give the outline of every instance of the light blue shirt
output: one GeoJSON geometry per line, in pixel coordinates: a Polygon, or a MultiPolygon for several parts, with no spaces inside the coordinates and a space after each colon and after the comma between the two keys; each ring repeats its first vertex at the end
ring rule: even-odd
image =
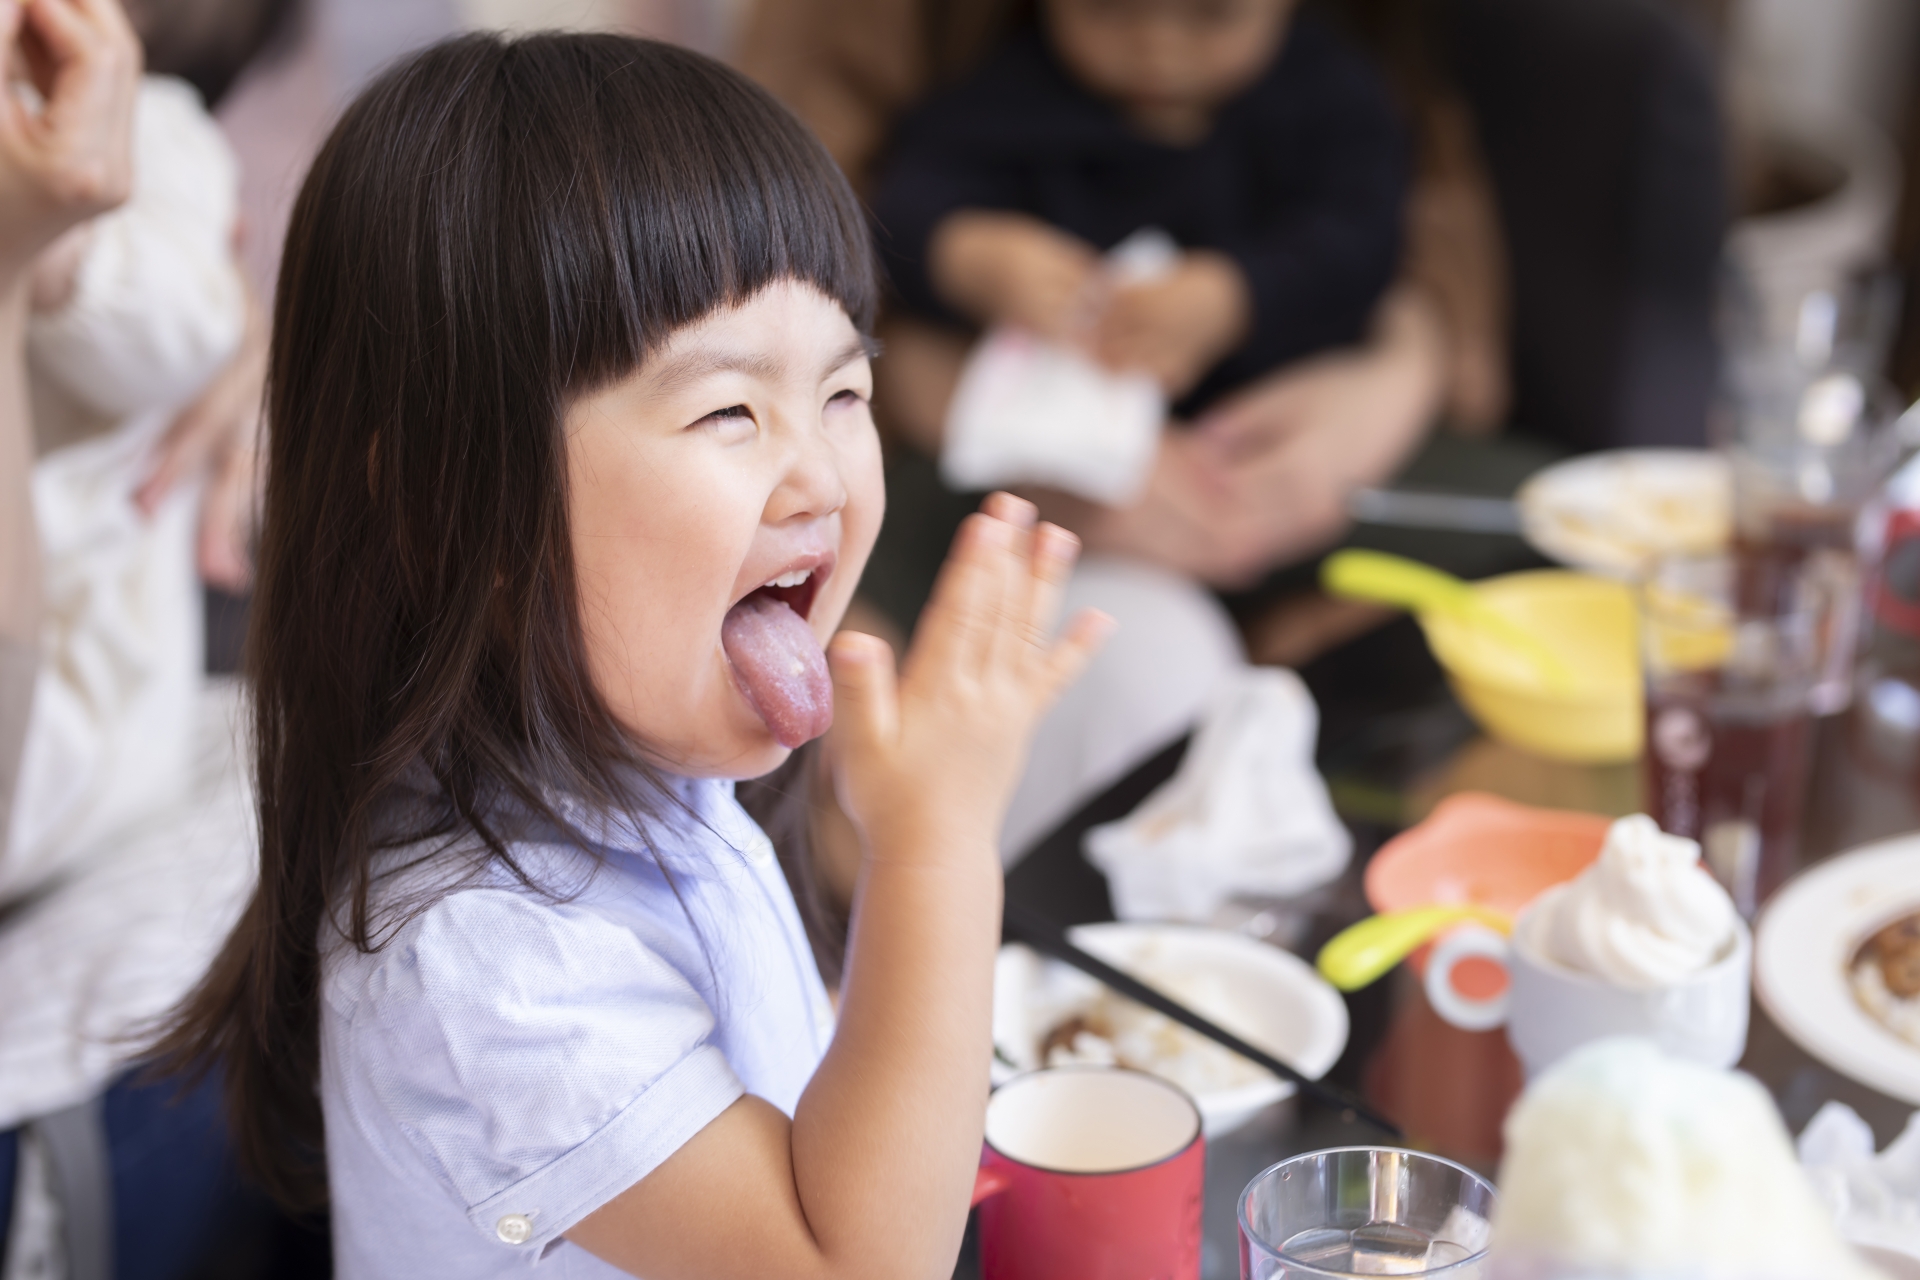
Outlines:
{"type": "Polygon", "coordinates": [[[768,840],[735,801],[731,782],[681,780],[676,789],[700,821],[680,820],[645,851],[636,839],[607,839],[605,864],[562,844],[518,844],[511,851],[535,882],[567,893],[559,902],[526,889],[497,861],[469,875],[462,860],[444,853],[382,880],[378,906],[402,907],[416,895],[442,895],[371,954],[334,944],[323,961],[320,1069],[337,1277],[507,1276],[541,1263],[543,1274],[604,1278],[623,1274],[561,1237],[584,1218],[645,1176],[746,1091],[791,1114],[832,1036],[832,1014],[792,897],[768,840]]]}

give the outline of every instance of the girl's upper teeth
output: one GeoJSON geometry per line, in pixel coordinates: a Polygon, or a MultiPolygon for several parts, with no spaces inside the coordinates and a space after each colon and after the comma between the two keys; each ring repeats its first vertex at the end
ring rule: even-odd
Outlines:
{"type": "Polygon", "coordinates": [[[779,575],[764,585],[775,588],[786,588],[797,587],[806,581],[810,576],[811,570],[796,570],[779,575]]]}

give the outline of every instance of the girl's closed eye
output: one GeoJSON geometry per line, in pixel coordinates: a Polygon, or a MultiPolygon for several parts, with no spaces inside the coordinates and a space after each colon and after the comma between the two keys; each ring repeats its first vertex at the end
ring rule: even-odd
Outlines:
{"type": "Polygon", "coordinates": [[[723,442],[736,442],[751,438],[757,430],[757,424],[750,409],[745,404],[735,404],[708,414],[692,425],[712,429],[723,442]]]}

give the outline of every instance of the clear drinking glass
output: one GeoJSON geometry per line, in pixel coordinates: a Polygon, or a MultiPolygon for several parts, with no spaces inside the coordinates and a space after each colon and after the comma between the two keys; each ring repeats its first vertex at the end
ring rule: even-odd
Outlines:
{"type": "Polygon", "coordinates": [[[1861,518],[1900,453],[1896,422],[1903,400],[1879,373],[1892,314],[1878,279],[1839,280],[1731,309],[1750,318],[1745,324],[1723,322],[1725,373],[1720,442],[1732,465],[1735,546],[1746,556],[1770,558],[1825,579],[1836,610],[1826,630],[1812,697],[1816,715],[1842,711],[1851,698],[1863,577],[1858,550],[1861,518]]]}
{"type": "Polygon", "coordinates": [[[1705,863],[1750,920],[1765,897],[1794,870],[1808,779],[1814,694],[1836,609],[1835,587],[1808,563],[1738,552],[1730,555],[1674,558],[1657,563],[1642,586],[1642,625],[1647,723],[1645,765],[1646,807],[1664,831],[1701,841],[1705,863]]]}
{"type": "Polygon", "coordinates": [[[1242,1280],[1304,1280],[1373,1275],[1444,1276],[1451,1280],[1481,1280],[1496,1195],[1491,1184],[1464,1166],[1427,1154],[1397,1148],[1353,1147],[1310,1152],[1276,1164],[1255,1177],[1242,1193],[1238,1207],[1242,1280]]]}

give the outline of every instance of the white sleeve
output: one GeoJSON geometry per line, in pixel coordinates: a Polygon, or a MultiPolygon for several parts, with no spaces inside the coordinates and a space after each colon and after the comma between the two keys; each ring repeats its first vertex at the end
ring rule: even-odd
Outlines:
{"type": "Polygon", "coordinates": [[[588,910],[510,890],[474,889],[452,893],[405,927],[381,954],[344,1025],[346,1070],[361,1078],[362,1122],[384,1127],[383,1143],[409,1142],[443,1181],[480,1237],[503,1249],[539,1250],[642,1178],[744,1093],[721,1050],[712,1045],[715,1016],[687,978],[629,930],[588,910]],[[528,1219],[533,1233],[512,1245],[500,1243],[497,1224],[508,1214],[528,1219]]]}
{"type": "Polygon", "coordinates": [[[135,113],[133,191],[125,205],[96,219],[71,299],[57,311],[33,317],[29,327],[29,354],[35,373],[55,380],[73,396],[108,418],[121,419],[146,410],[176,408],[188,402],[236,351],[245,326],[245,296],[232,242],[238,207],[238,167],[229,145],[191,86],[172,78],[149,76],[142,81],[135,113]]]}

